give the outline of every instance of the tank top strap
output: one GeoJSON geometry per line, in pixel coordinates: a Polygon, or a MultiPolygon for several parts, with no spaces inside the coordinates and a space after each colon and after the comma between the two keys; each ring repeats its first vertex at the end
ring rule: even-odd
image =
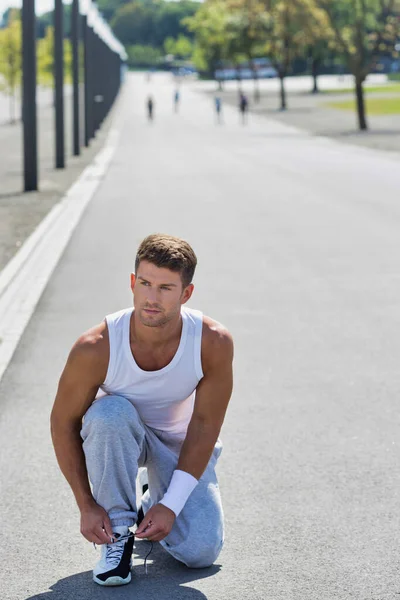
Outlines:
{"type": "Polygon", "coordinates": [[[199,380],[203,378],[204,375],[202,370],[201,355],[202,331],[203,327],[203,315],[202,311],[185,307],[182,307],[182,314],[190,323],[190,333],[192,338],[193,348],[193,357],[196,374],[199,380]]]}
{"type": "Polygon", "coordinates": [[[123,338],[124,330],[129,326],[129,322],[133,311],[133,307],[131,307],[108,315],[104,318],[107,324],[109,339],[109,362],[106,377],[104,383],[106,385],[111,385],[114,379],[119,361],[120,361],[120,355],[123,348],[123,338]]]}

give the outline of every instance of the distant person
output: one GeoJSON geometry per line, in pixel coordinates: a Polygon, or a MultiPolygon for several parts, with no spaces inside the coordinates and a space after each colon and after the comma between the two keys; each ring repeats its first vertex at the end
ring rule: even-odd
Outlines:
{"type": "Polygon", "coordinates": [[[180,97],[180,91],[178,90],[176,90],[174,96],[174,109],[176,113],[177,113],[179,109],[180,97]]]}
{"type": "Polygon", "coordinates": [[[153,120],[154,114],[154,101],[152,97],[153,96],[149,96],[147,100],[147,108],[148,118],[151,122],[153,120]]]}
{"type": "Polygon", "coordinates": [[[222,101],[220,97],[221,96],[216,96],[214,101],[215,105],[215,108],[217,123],[221,124],[222,122],[222,101]]]}
{"type": "Polygon", "coordinates": [[[246,95],[242,92],[240,92],[239,101],[239,110],[242,117],[242,122],[244,125],[247,121],[248,105],[248,100],[246,95]]]}

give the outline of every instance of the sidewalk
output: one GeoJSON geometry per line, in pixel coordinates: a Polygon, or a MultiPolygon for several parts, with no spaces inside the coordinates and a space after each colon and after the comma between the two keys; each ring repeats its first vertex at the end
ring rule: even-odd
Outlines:
{"type": "Polygon", "coordinates": [[[121,133],[109,167],[53,273],[0,384],[0,528],[5,542],[0,547],[0,561],[5,570],[0,583],[0,600],[52,600],[110,598],[144,600],[324,600],[358,598],[396,598],[400,555],[397,524],[400,499],[399,444],[399,292],[398,259],[400,252],[397,156],[318,138],[264,117],[253,116],[247,127],[240,126],[235,109],[225,106],[225,125],[216,125],[211,99],[183,85],[179,114],[173,112],[174,85],[167,76],[154,76],[150,86],[141,74],[129,75],[115,123],[121,133]],[[131,305],[130,274],[139,242],[150,233],[160,231],[183,237],[191,243],[199,259],[191,305],[226,325],[235,339],[235,390],[221,434],[225,446],[217,467],[226,520],[226,543],[216,565],[209,569],[186,569],[155,544],[147,576],[142,562],[150,546],[142,540],[135,543],[133,583],[121,590],[101,590],[92,582],[91,571],[100,554],[79,533],[79,514],[71,490],[59,471],[50,440],[49,417],[60,374],[76,337],[110,313],[131,305]],[[155,97],[155,120],[149,124],[144,107],[148,92],[155,97]]]}
{"type": "MultiPolygon", "coordinates": [[[[337,94],[309,94],[312,87],[312,77],[292,78],[287,78],[286,82],[288,110],[282,112],[278,110],[280,103],[278,80],[263,80],[259,82],[261,91],[261,99],[257,104],[253,98],[254,85],[252,81],[242,81],[242,88],[248,96],[249,101],[250,113],[276,120],[285,125],[293,126],[316,136],[329,137],[341,142],[373,149],[384,150],[400,154],[400,115],[367,116],[369,131],[359,131],[357,125],[357,117],[355,112],[350,111],[336,110],[328,106],[330,103],[355,99],[353,94],[341,94],[341,88],[351,88],[354,82],[349,75],[342,78],[335,76],[320,76],[320,83],[321,89],[337,88],[337,94]]],[[[224,102],[232,106],[238,107],[238,89],[237,82],[226,82],[222,92],[218,92],[224,102]]],[[[199,82],[194,85],[198,90],[210,95],[214,95],[216,88],[216,84],[211,82],[199,82]]],[[[381,83],[384,76],[371,76],[369,81],[381,83]]],[[[400,93],[395,94],[400,106],[400,93]]],[[[384,96],[389,97],[390,93],[384,96]]]]}
{"type": "Polygon", "coordinates": [[[23,164],[22,123],[10,124],[8,120],[8,99],[3,96],[0,102],[0,150],[1,154],[0,169],[0,272],[50,210],[56,205],[86,166],[91,162],[102,146],[110,126],[111,119],[110,114],[88,149],[82,147],[80,157],[72,157],[72,99],[70,93],[66,92],[64,101],[65,109],[65,135],[66,169],[57,171],[54,167],[54,113],[51,100],[52,94],[51,90],[43,90],[38,93],[38,140],[39,192],[23,193],[23,164]]]}

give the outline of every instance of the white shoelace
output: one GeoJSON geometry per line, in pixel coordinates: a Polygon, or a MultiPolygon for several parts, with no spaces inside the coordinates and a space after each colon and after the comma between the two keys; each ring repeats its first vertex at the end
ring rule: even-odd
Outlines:
{"type": "MultiPolygon", "coordinates": [[[[124,542],[135,534],[130,532],[125,535],[120,537],[112,543],[107,544],[106,555],[106,561],[111,563],[112,565],[118,566],[119,563],[124,550],[124,542]]],[[[147,566],[147,560],[153,549],[153,542],[149,541],[150,545],[150,548],[144,560],[145,571],[146,575],[148,571],[147,566]]],[[[94,547],[96,548],[96,544],[93,542],[94,547]]]]}
{"type": "MultiPolygon", "coordinates": [[[[111,563],[111,565],[117,567],[121,559],[124,549],[125,541],[134,535],[132,532],[128,532],[128,534],[121,536],[113,542],[106,545],[106,553],[105,558],[107,563],[111,563]]],[[[97,544],[93,543],[95,549],[97,544]]]]}
{"type": "Polygon", "coordinates": [[[125,540],[130,536],[126,535],[128,536],[123,536],[123,539],[119,538],[113,543],[107,544],[106,555],[106,562],[111,564],[113,566],[117,567],[121,560],[125,545],[125,540]]]}

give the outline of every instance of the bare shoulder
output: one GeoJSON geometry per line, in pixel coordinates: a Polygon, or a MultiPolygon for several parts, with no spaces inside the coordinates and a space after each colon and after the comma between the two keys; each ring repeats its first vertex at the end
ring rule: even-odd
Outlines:
{"type": "Polygon", "coordinates": [[[76,367],[80,367],[84,368],[89,366],[103,371],[107,369],[109,358],[109,338],[107,325],[104,321],[99,324],[89,329],[80,336],[72,347],[69,357],[68,362],[76,367]]]}
{"type": "Polygon", "coordinates": [[[210,368],[220,365],[227,362],[232,363],[233,357],[234,345],[232,336],[228,329],[222,324],[210,317],[204,315],[203,318],[202,341],[202,361],[203,367],[210,368]]]}
{"type": "Polygon", "coordinates": [[[82,417],[93,401],[100,386],[104,381],[107,373],[109,356],[109,342],[107,324],[102,322],[81,335],[71,349],[67,362],[61,375],[51,415],[52,425],[69,422],[79,427],[82,417]]]}

